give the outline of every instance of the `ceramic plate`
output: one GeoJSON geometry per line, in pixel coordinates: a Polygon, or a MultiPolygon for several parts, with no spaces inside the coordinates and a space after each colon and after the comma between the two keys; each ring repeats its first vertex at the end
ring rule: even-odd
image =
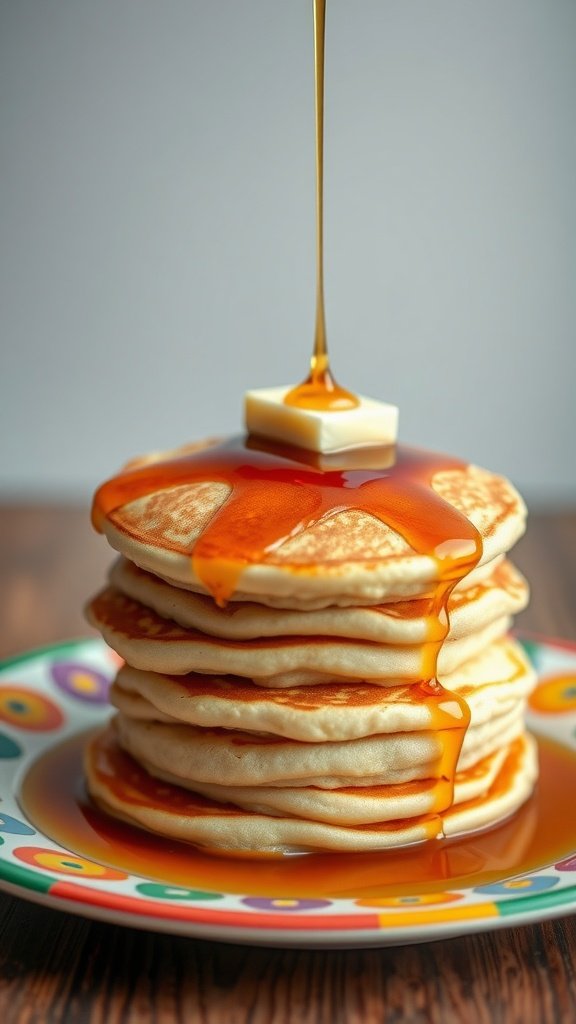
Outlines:
{"type": "MultiPolygon", "coordinates": [[[[364,890],[329,899],[308,889],[300,897],[284,890],[282,861],[273,872],[274,888],[262,895],[262,882],[252,888],[246,861],[239,862],[242,885],[207,886],[191,875],[186,885],[176,885],[153,869],[147,877],[142,857],[138,864],[126,864],[126,852],[120,870],[112,842],[102,860],[84,857],[85,850],[64,847],[44,832],[32,814],[23,810],[22,787],[34,762],[74,736],[102,723],[110,713],[106,702],[108,686],[117,669],[118,659],[100,640],[89,639],[39,650],[0,664],[0,887],[9,893],[58,909],[120,924],[199,937],[244,943],[306,947],[360,947],[413,943],[528,923],[576,911],[576,849],[568,849],[556,863],[539,863],[529,872],[479,885],[471,873],[462,887],[415,886],[417,892],[371,899],[364,890]]],[[[522,640],[538,669],[540,684],[531,699],[529,728],[576,754],[576,646],[562,641],[522,640]]],[[[234,865],[227,861],[229,878],[234,876],[234,865]]],[[[258,868],[251,868],[253,878],[259,877],[258,868]]]]}

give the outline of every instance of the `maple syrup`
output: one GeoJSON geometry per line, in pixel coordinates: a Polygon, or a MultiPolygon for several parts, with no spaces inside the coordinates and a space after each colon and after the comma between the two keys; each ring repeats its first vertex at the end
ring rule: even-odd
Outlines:
{"type": "Polygon", "coordinates": [[[325,24],[325,0],[313,0],[314,8],[315,121],[316,165],[316,313],[314,343],[310,374],[302,384],[288,392],[284,399],[285,404],[301,408],[335,412],[359,406],[358,398],[335,382],[329,367],[326,327],[324,292],[323,220],[324,74],[325,24]]]}
{"type": "MultiPolygon", "coordinates": [[[[96,493],[93,505],[93,524],[101,531],[104,520],[128,502],[174,487],[210,481],[228,485],[231,495],[206,526],[192,551],[193,572],[220,605],[226,603],[234,592],[243,569],[253,564],[274,564],[274,551],[284,542],[343,510],[365,512],[395,530],[418,553],[435,561],[442,591],[437,600],[439,608],[446,603],[446,589],[450,589],[478,563],[482,553],[482,538],[469,520],[433,490],[433,478],[440,473],[466,470],[466,464],[455,458],[401,445],[396,446],[392,465],[386,458],[382,469],[370,452],[370,468],[321,468],[321,461],[294,447],[260,442],[239,435],[207,448],[124,471],[101,486],[96,493]]],[[[315,571],[307,567],[295,571],[315,571]]]]}
{"type": "Polygon", "coordinates": [[[201,852],[191,846],[146,832],[110,817],[95,806],[86,793],[82,779],[82,757],[88,734],[77,735],[52,748],[32,765],[22,783],[20,801],[27,817],[39,830],[70,852],[171,885],[191,886],[212,891],[268,896],[376,898],[417,894],[485,884],[538,869],[561,860],[576,849],[576,821],[573,795],[576,790],[576,754],[547,739],[539,738],[540,777],[532,799],[504,823],[464,837],[430,841],[393,851],[349,854],[322,853],[271,859],[253,856],[247,859],[234,859],[201,852]]]}
{"type": "MultiPolygon", "coordinates": [[[[240,437],[183,456],[125,471],[100,487],[94,499],[93,520],[97,528],[122,505],[141,497],[177,485],[208,481],[227,483],[230,497],[203,530],[192,551],[193,570],[220,605],[229,601],[245,566],[273,562],[274,550],[284,541],[343,509],[365,512],[396,530],[416,552],[435,561],[438,581],[434,589],[428,621],[428,637],[423,646],[422,680],[414,695],[416,699],[447,697],[437,678],[437,657],[449,627],[447,604],[454,586],[478,563],[482,553],[482,538],[469,520],[434,491],[432,484],[436,473],[466,469],[460,460],[398,445],[392,465],[387,458],[381,470],[371,454],[371,468],[319,469],[313,457],[303,458],[301,450],[279,445],[265,445],[240,437]]],[[[452,786],[457,760],[471,714],[465,701],[454,693],[449,696],[454,709],[453,732],[443,734],[445,776],[452,786]]]]}
{"type": "MultiPolygon", "coordinates": [[[[427,640],[423,645],[421,681],[413,687],[413,699],[426,702],[431,710],[433,727],[442,733],[441,796],[435,810],[438,814],[451,804],[457,760],[471,715],[466,700],[443,689],[437,679],[438,654],[449,629],[447,606],[452,590],[478,563],[482,555],[482,538],[469,520],[434,491],[433,480],[438,473],[466,470],[466,465],[456,459],[400,445],[380,452],[354,452],[339,465],[295,448],[239,437],[177,457],[126,470],[98,489],[93,504],[93,522],[97,530],[123,506],[135,500],[177,486],[211,482],[227,484],[229,496],[198,537],[191,555],[193,574],[221,607],[234,595],[243,571],[253,565],[274,564],[276,550],[288,539],[345,510],[360,512],[375,518],[398,533],[416,553],[436,564],[436,581],[429,604],[427,640]]],[[[329,367],[324,301],[323,258],[323,161],[325,0],[314,0],[316,147],[316,315],[314,347],[309,378],[286,395],[287,404],[333,412],[358,405],[358,398],[335,383],[329,367]]],[[[290,569],[299,573],[319,572],[314,567],[302,566],[290,569]]]]}

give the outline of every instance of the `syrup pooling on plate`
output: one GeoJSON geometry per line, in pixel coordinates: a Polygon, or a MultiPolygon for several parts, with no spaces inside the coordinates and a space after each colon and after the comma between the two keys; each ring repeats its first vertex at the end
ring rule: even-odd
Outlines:
{"type": "MultiPolygon", "coordinates": [[[[550,740],[539,738],[540,779],[533,798],[512,817],[487,830],[446,840],[423,843],[384,853],[327,853],[275,859],[260,857],[256,871],[253,853],[248,860],[217,856],[136,828],[103,813],[89,799],[79,781],[86,734],[78,734],[49,749],[31,765],[22,782],[20,801],[32,825],[64,848],[87,858],[173,885],[191,886],[210,891],[277,897],[335,897],[359,899],[406,896],[485,884],[535,871],[564,858],[576,849],[576,821],[573,811],[573,793],[576,786],[576,754],[550,740]]],[[[158,786],[139,769],[140,783],[153,792],[158,786]]],[[[124,769],[118,768],[120,781],[124,769]]]]}

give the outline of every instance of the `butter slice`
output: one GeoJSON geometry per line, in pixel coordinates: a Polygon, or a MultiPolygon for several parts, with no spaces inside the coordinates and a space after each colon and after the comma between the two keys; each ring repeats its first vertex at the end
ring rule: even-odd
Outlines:
{"type": "Polygon", "coordinates": [[[284,404],[284,397],[290,391],[291,387],[274,387],[247,391],[245,395],[245,423],[248,432],[271,440],[296,446],[322,454],[336,452],[355,447],[370,446],[386,446],[395,444],[398,430],[398,407],[358,395],[359,405],[351,409],[329,411],[304,409],[284,404]]]}

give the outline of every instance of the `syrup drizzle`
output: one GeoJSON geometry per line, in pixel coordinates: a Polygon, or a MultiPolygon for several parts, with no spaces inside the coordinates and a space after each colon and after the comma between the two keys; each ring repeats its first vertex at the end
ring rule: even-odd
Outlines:
{"type": "MultiPolygon", "coordinates": [[[[320,469],[313,457],[296,449],[262,444],[240,437],[176,458],[125,471],[102,486],[95,495],[92,520],[97,529],[121,507],[137,499],[181,485],[213,481],[227,484],[230,494],[196,541],[192,554],[193,572],[220,605],[224,605],[235,592],[243,570],[249,565],[274,564],[274,553],[283,542],[343,511],[364,512],[397,531],[415,551],[435,563],[437,581],[433,595],[428,640],[423,646],[422,681],[414,687],[414,698],[429,703],[432,715],[439,705],[452,709],[453,727],[443,731],[443,755],[442,776],[448,780],[451,796],[458,755],[471,716],[465,700],[444,690],[436,679],[438,654],[449,627],[446,604],[455,585],[478,563],[482,552],[481,536],[468,519],[434,491],[432,484],[436,473],[466,469],[458,459],[398,445],[392,465],[386,452],[382,469],[374,468],[374,452],[370,457],[370,469],[320,469]]],[[[291,571],[315,573],[317,568],[306,566],[291,571]]]]}
{"type": "Polygon", "coordinates": [[[323,178],[324,112],[324,61],[325,39],[325,0],[313,0],[314,14],[315,119],[316,167],[316,311],[314,344],[310,374],[303,383],[289,391],[283,403],[300,408],[335,412],[356,407],[360,404],[357,397],[337,384],[332,375],[329,366],[326,329],[324,290],[323,227],[323,178]]]}
{"type": "MultiPolygon", "coordinates": [[[[95,527],[102,532],[104,521],[128,503],[174,487],[209,482],[227,484],[229,496],[197,539],[191,556],[194,575],[220,606],[224,607],[237,589],[243,570],[252,565],[275,564],[275,553],[283,543],[343,511],[365,513],[396,531],[420,555],[428,557],[435,565],[435,582],[427,641],[423,645],[422,680],[415,688],[414,698],[453,709],[453,728],[445,731],[442,774],[448,783],[450,803],[459,750],[471,715],[464,699],[444,691],[437,679],[437,657],[449,628],[447,605],[452,589],[479,562],[482,552],[481,536],[468,519],[435,493],[432,485],[436,473],[466,468],[459,460],[412,448],[383,449],[381,462],[372,450],[363,462],[355,451],[348,466],[336,467],[299,450],[235,437],[206,449],[122,472],[99,488],[95,496],[92,515],[95,527]]],[[[336,385],[329,368],[326,332],[323,269],[323,151],[325,0],[314,0],[314,18],[316,141],[316,324],[310,375],[301,385],[289,392],[284,401],[297,407],[336,411],[358,405],[358,398],[336,385]]],[[[307,573],[319,570],[296,564],[289,571],[307,573]]]]}
{"type": "Polygon", "coordinates": [[[381,468],[323,469],[304,459],[302,451],[279,445],[253,444],[250,438],[235,437],[202,450],[124,471],[101,486],[95,494],[92,516],[95,528],[101,531],[105,520],[129,502],[178,486],[212,482],[227,484],[231,493],[197,540],[191,556],[195,574],[219,604],[224,605],[236,590],[242,571],[251,564],[274,563],[274,552],[285,542],[342,511],[364,512],[393,529],[420,555],[428,556],[435,564],[438,585],[434,601],[434,619],[445,618],[445,607],[452,588],[478,563],[483,549],[479,533],[467,518],[436,493],[432,486],[434,475],[452,470],[464,471],[467,466],[458,459],[404,446],[397,446],[394,464],[381,468]]]}

